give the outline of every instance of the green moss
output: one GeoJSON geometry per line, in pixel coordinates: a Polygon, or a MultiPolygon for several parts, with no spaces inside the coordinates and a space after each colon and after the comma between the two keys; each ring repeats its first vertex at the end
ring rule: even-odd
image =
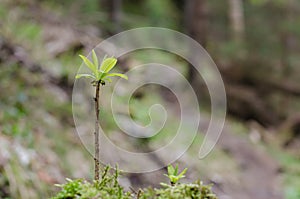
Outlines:
{"type": "Polygon", "coordinates": [[[115,199],[132,199],[136,198],[141,199],[186,199],[190,198],[197,199],[217,199],[217,197],[211,190],[211,186],[203,185],[202,182],[198,181],[194,183],[184,184],[176,184],[172,186],[162,183],[162,187],[158,189],[149,188],[140,190],[136,193],[124,191],[123,187],[118,183],[119,170],[117,168],[113,173],[110,167],[106,167],[102,173],[102,177],[100,181],[94,181],[94,183],[91,183],[84,180],[80,179],[73,180],[67,179],[67,183],[62,185],[58,185],[62,190],[54,197],[51,199],[71,199],[75,198],[84,199],[100,199],[104,198],[115,199]]]}
{"type": "Polygon", "coordinates": [[[84,180],[80,179],[73,180],[67,179],[67,183],[63,185],[57,185],[63,189],[54,197],[51,199],[67,199],[65,198],[71,199],[76,198],[85,199],[100,198],[123,199],[128,199],[132,198],[132,194],[129,192],[125,192],[119,184],[117,180],[119,174],[119,170],[117,168],[113,174],[111,172],[110,167],[105,167],[104,171],[102,172],[102,176],[100,181],[95,181],[94,183],[90,183],[84,180]]]}
{"type": "Polygon", "coordinates": [[[217,199],[216,195],[211,191],[211,187],[206,185],[203,185],[202,182],[198,181],[198,182],[187,184],[178,184],[174,186],[163,184],[163,187],[160,189],[148,189],[141,192],[140,199],[170,199],[189,199],[187,198],[196,199],[217,199]]]}

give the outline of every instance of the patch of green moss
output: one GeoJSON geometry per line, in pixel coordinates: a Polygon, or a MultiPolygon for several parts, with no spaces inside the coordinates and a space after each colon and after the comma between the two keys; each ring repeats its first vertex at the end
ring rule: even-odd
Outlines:
{"type": "Polygon", "coordinates": [[[102,172],[102,176],[100,181],[94,181],[94,183],[91,183],[84,180],[80,179],[73,180],[67,179],[68,183],[61,185],[57,185],[63,189],[54,197],[51,199],[67,199],[65,198],[71,199],[75,198],[86,199],[106,198],[117,199],[129,199],[133,198],[131,192],[125,192],[118,182],[119,171],[117,168],[113,174],[111,172],[110,167],[105,167],[104,171],[102,172]]]}
{"type": "Polygon", "coordinates": [[[52,199],[91,199],[100,199],[104,198],[115,199],[176,199],[217,199],[217,196],[211,191],[211,186],[203,185],[201,181],[193,183],[184,184],[178,183],[174,185],[161,184],[162,187],[158,189],[148,188],[139,190],[137,193],[135,192],[124,191],[124,189],[118,182],[119,170],[117,169],[111,172],[110,167],[105,167],[104,171],[102,172],[102,176],[101,180],[91,183],[84,180],[80,179],[73,180],[67,179],[67,183],[62,185],[58,185],[62,190],[55,196],[52,199]]]}
{"type": "Polygon", "coordinates": [[[197,182],[188,184],[177,184],[173,186],[169,185],[163,184],[162,183],[163,187],[159,189],[154,189],[150,188],[146,190],[141,191],[141,193],[139,199],[189,199],[187,198],[196,199],[217,199],[217,197],[211,190],[211,186],[203,185],[201,181],[197,182]]]}

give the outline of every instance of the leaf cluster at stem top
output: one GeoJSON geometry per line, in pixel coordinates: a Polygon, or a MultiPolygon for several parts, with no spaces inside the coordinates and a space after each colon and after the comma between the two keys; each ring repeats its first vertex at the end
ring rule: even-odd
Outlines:
{"type": "Polygon", "coordinates": [[[98,58],[94,50],[92,52],[92,61],[89,60],[86,56],[80,55],[79,55],[87,67],[91,70],[91,74],[78,74],[76,75],[76,79],[83,78],[81,77],[89,78],[93,80],[92,82],[93,84],[99,82],[104,85],[106,81],[111,82],[111,77],[117,76],[123,78],[127,80],[129,78],[125,75],[120,73],[110,73],[110,72],[115,66],[117,62],[117,59],[113,57],[109,57],[109,58],[104,57],[103,61],[99,64],[98,58]]]}

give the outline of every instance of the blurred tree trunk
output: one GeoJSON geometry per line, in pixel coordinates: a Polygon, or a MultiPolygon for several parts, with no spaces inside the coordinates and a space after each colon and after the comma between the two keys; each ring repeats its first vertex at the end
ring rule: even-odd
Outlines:
{"type": "Polygon", "coordinates": [[[121,26],[122,8],[122,0],[100,0],[100,5],[105,8],[105,9],[108,13],[108,18],[112,25],[113,26],[109,27],[110,31],[110,34],[114,34],[119,32],[122,30],[121,26]]]}
{"type": "MultiPolygon", "coordinates": [[[[186,33],[198,42],[205,48],[206,46],[207,40],[207,36],[208,14],[208,10],[206,2],[206,0],[187,0],[186,2],[185,0],[184,20],[184,24],[186,33]]],[[[196,80],[196,74],[198,73],[194,67],[190,65],[188,73],[188,80],[192,82],[192,86],[196,80]]]]}
{"type": "Polygon", "coordinates": [[[208,12],[206,2],[206,0],[189,0],[185,2],[185,7],[184,16],[186,32],[193,38],[197,41],[204,47],[206,46],[207,36],[207,32],[208,16],[207,18],[208,12]]]}
{"type": "MultiPolygon", "coordinates": [[[[293,22],[294,16],[294,0],[286,0],[286,1],[283,8],[282,9],[282,18],[284,19],[283,26],[284,27],[280,27],[281,31],[280,32],[281,54],[281,81],[286,81],[287,78],[291,75],[292,71],[292,67],[290,61],[290,55],[292,51],[293,41],[293,34],[285,27],[289,27],[293,22]]],[[[291,97],[289,96],[284,96],[284,94],[278,102],[277,111],[277,112],[281,113],[286,111],[287,110],[282,110],[282,105],[286,107],[290,106],[291,97]]]]}
{"type": "Polygon", "coordinates": [[[244,13],[243,4],[242,0],[229,0],[229,15],[230,23],[232,34],[232,38],[235,42],[239,43],[243,41],[244,37],[245,28],[244,17],[244,13]]]}
{"type": "Polygon", "coordinates": [[[284,24],[285,26],[281,32],[281,44],[282,48],[281,53],[281,59],[282,73],[282,77],[285,78],[290,75],[291,71],[291,65],[289,59],[290,52],[292,48],[293,39],[293,35],[291,33],[286,27],[288,27],[293,23],[294,15],[294,0],[286,0],[286,3],[283,9],[283,13],[282,16],[284,20],[284,24]]]}

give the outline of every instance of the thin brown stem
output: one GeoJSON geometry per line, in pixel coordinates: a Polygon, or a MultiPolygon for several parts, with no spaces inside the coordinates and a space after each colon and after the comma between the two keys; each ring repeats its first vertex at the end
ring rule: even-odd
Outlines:
{"type": "Polygon", "coordinates": [[[100,161],[99,162],[100,154],[99,137],[99,114],[100,110],[99,105],[99,96],[101,83],[99,80],[96,85],[96,89],[95,96],[94,101],[95,99],[95,112],[96,116],[95,125],[94,139],[95,143],[95,155],[94,159],[95,167],[95,174],[94,178],[97,182],[99,179],[100,161]]]}

